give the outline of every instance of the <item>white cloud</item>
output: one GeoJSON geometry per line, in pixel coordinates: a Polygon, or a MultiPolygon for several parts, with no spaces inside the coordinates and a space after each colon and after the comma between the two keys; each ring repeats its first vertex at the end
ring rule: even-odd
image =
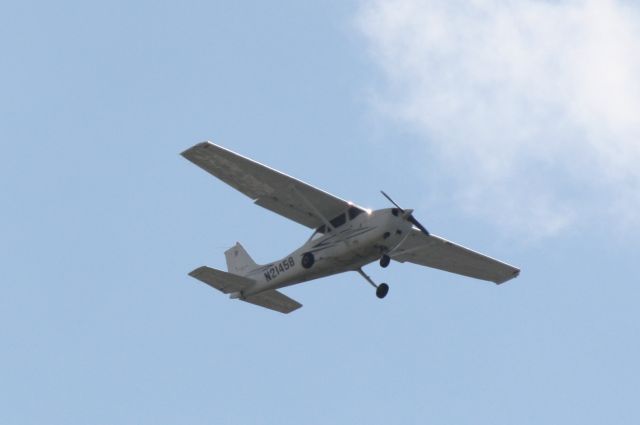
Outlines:
{"type": "Polygon", "coordinates": [[[591,1],[409,0],[379,1],[362,3],[356,20],[366,39],[373,59],[385,76],[384,87],[377,87],[377,105],[383,113],[419,132],[438,157],[438,172],[444,174],[456,189],[450,194],[462,205],[508,230],[525,234],[552,235],[566,228],[595,219],[612,218],[637,227],[640,204],[640,7],[631,2],[609,0],[591,1]]]}

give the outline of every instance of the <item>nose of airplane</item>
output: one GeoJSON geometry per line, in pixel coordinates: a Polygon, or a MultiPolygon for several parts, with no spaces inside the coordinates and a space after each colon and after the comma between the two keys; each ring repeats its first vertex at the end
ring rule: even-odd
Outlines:
{"type": "Polygon", "coordinates": [[[400,213],[403,219],[404,219],[422,231],[425,235],[429,236],[430,234],[426,228],[412,215],[413,209],[403,209],[394,201],[383,191],[381,191],[382,195],[390,201],[396,208],[391,210],[393,215],[398,216],[400,213]]]}
{"type": "Polygon", "coordinates": [[[404,211],[405,212],[401,213],[401,217],[406,220],[411,216],[414,210],[412,209],[404,209],[404,211]]]}

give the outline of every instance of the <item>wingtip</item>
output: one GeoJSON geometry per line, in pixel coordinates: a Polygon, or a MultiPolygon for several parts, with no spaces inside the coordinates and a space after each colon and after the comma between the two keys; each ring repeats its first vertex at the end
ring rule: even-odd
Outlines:
{"type": "Polygon", "coordinates": [[[508,277],[504,279],[498,281],[494,281],[495,284],[498,285],[502,284],[518,277],[521,271],[520,269],[515,269],[511,275],[511,276],[508,277]]]}
{"type": "Polygon", "coordinates": [[[293,312],[298,310],[303,307],[303,305],[299,303],[298,304],[295,308],[294,308],[289,311],[283,313],[286,314],[291,314],[293,312]]]}
{"type": "Polygon", "coordinates": [[[201,274],[203,270],[205,270],[207,266],[201,266],[197,268],[188,273],[188,275],[192,277],[197,279],[200,274],[201,274]]]}
{"type": "Polygon", "coordinates": [[[180,155],[186,158],[188,158],[188,154],[193,151],[202,148],[208,148],[211,146],[215,146],[211,141],[205,140],[194,145],[181,152],[180,155]]]}

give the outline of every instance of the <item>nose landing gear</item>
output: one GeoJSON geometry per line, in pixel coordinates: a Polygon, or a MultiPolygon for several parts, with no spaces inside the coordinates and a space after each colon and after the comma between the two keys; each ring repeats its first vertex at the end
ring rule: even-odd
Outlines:
{"type": "Polygon", "coordinates": [[[380,259],[380,265],[382,268],[386,268],[390,263],[391,259],[388,255],[384,254],[380,259]]]}
{"type": "Polygon", "coordinates": [[[382,283],[378,285],[375,284],[372,280],[362,269],[363,268],[359,268],[358,270],[357,268],[358,273],[370,284],[375,288],[376,288],[376,296],[381,299],[385,298],[389,290],[389,286],[385,283],[382,283]]]}

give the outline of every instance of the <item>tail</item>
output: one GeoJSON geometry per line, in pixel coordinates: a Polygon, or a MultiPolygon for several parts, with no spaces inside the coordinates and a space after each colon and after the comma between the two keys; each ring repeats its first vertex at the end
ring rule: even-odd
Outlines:
{"type": "Polygon", "coordinates": [[[252,270],[259,266],[257,265],[238,241],[237,244],[225,252],[228,272],[237,275],[244,276],[252,270]]]}

